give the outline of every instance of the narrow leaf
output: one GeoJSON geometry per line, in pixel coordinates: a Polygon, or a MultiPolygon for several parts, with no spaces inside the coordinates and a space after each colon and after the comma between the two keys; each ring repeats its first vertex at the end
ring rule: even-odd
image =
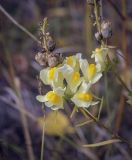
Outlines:
{"type": "Polygon", "coordinates": [[[108,145],[114,143],[121,142],[121,140],[117,139],[110,139],[112,140],[108,140],[101,142],[92,144],[88,144],[82,146],[84,147],[96,147],[108,145]]]}
{"type": "Polygon", "coordinates": [[[76,111],[77,113],[77,107],[75,105],[70,116],[71,119],[75,113],[76,111]]]}
{"type": "Polygon", "coordinates": [[[101,103],[100,104],[98,116],[98,121],[100,119],[100,115],[102,110],[103,104],[103,100],[104,102],[103,96],[101,99],[101,103]]]}
{"type": "Polygon", "coordinates": [[[75,127],[81,127],[90,123],[94,121],[92,120],[88,120],[84,122],[82,122],[80,123],[75,125],[75,127]]]}

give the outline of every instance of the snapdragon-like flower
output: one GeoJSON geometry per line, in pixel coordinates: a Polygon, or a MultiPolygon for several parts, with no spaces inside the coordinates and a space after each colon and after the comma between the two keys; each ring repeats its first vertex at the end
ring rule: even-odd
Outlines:
{"type": "Polygon", "coordinates": [[[65,90],[65,88],[63,89],[59,87],[60,88],[56,88],[52,91],[50,91],[45,95],[39,95],[35,98],[40,102],[45,102],[45,104],[48,108],[49,107],[54,110],[61,109],[63,109],[63,98],[65,90]]]}
{"type": "Polygon", "coordinates": [[[79,71],[74,70],[73,68],[66,64],[63,65],[65,66],[60,67],[59,71],[61,71],[63,75],[63,76],[65,79],[67,83],[67,88],[70,89],[71,93],[74,94],[77,90],[83,79],[80,75],[79,71]]]}
{"type": "Polygon", "coordinates": [[[68,65],[76,71],[79,71],[79,61],[81,58],[81,53],[77,53],[76,55],[67,57],[66,58],[64,62],[64,64],[67,64],[68,65]]]}
{"type": "Polygon", "coordinates": [[[88,63],[86,59],[80,59],[80,67],[83,74],[85,80],[91,84],[94,84],[95,83],[102,77],[101,68],[100,64],[92,64],[94,63],[90,64],[88,63]]]}
{"type": "Polygon", "coordinates": [[[44,84],[49,85],[50,85],[54,88],[61,87],[63,87],[63,81],[64,79],[61,72],[59,72],[59,67],[55,67],[51,68],[47,67],[49,68],[44,69],[40,71],[40,78],[44,84]]]}
{"type": "Polygon", "coordinates": [[[71,99],[77,107],[83,107],[88,108],[89,106],[98,104],[98,101],[93,101],[93,95],[90,91],[89,88],[90,90],[90,83],[88,83],[85,81],[84,80],[79,89],[71,99]]]}
{"type": "Polygon", "coordinates": [[[91,58],[95,58],[95,61],[96,63],[101,65],[101,69],[103,70],[105,66],[106,60],[108,59],[106,59],[108,52],[108,48],[96,48],[94,52],[93,50],[93,53],[91,57],[91,58]]]}
{"type": "Polygon", "coordinates": [[[76,106],[81,107],[89,107],[90,105],[94,105],[98,103],[98,102],[93,101],[93,95],[89,90],[92,84],[96,83],[101,77],[102,76],[100,63],[94,64],[89,64],[86,59],[82,59],[80,53],[77,54],[73,56],[66,57],[62,64],[52,68],[48,67],[40,71],[40,78],[45,85],[50,85],[53,90],[54,91],[50,91],[45,95],[39,95],[36,97],[39,102],[44,102],[47,107],[49,107],[54,110],[61,109],[63,108],[63,98],[65,98],[71,100],[76,106]]]}

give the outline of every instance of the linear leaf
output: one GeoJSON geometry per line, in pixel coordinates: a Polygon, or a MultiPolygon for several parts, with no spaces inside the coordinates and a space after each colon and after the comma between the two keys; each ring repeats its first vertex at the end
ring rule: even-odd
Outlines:
{"type": "Polygon", "coordinates": [[[114,143],[121,142],[121,140],[117,139],[110,139],[112,140],[108,140],[101,142],[92,144],[88,144],[82,146],[84,147],[97,147],[107,145],[114,143]]]}
{"type": "Polygon", "coordinates": [[[103,96],[101,99],[101,103],[100,104],[98,116],[98,121],[100,119],[100,115],[102,110],[103,104],[103,100],[104,102],[103,96]]]}
{"type": "Polygon", "coordinates": [[[85,121],[75,125],[75,127],[81,127],[90,123],[94,121],[92,120],[89,120],[85,121]]]}

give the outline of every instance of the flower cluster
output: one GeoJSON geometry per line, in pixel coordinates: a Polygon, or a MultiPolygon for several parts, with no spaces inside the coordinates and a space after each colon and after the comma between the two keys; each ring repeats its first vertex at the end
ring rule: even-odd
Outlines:
{"type": "Polygon", "coordinates": [[[45,105],[53,110],[62,109],[64,108],[64,100],[68,98],[69,99],[78,107],[83,107],[88,108],[89,106],[97,104],[99,102],[94,100],[94,97],[90,90],[92,85],[96,83],[102,77],[102,73],[105,63],[108,50],[104,48],[96,48],[91,57],[95,59],[95,63],[90,64],[86,59],[83,59],[81,53],[77,53],[76,55],[70,56],[65,58],[62,64],[59,64],[58,66],[50,68],[50,67],[45,68],[40,71],[40,78],[42,82],[46,85],[50,85],[52,89],[51,91],[44,95],[38,95],[36,99],[40,102],[45,102],[45,105]]]}

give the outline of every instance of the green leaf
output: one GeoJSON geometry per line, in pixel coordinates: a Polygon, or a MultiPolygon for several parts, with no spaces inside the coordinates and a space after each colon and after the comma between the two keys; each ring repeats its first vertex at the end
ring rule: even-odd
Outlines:
{"type": "Polygon", "coordinates": [[[90,123],[94,121],[92,120],[88,120],[84,122],[82,122],[80,123],[75,125],[75,127],[81,127],[90,123]]]}
{"type": "Polygon", "coordinates": [[[78,112],[78,109],[75,105],[70,116],[71,119],[75,113],[76,112],[78,112]]]}
{"type": "Polygon", "coordinates": [[[103,96],[101,99],[101,103],[100,104],[98,116],[98,121],[100,119],[100,115],[102,110],[104,100],[103,96]]]}
{"type": "Polygon", "coordinates": [[[86,144],[82,146],[84,147],[98,147],[108,145],[114,143],[121,142],[121,140],[117,139],[110,139],[112,140],[107,140],[102,142],[91,144],[86,144]]]}

